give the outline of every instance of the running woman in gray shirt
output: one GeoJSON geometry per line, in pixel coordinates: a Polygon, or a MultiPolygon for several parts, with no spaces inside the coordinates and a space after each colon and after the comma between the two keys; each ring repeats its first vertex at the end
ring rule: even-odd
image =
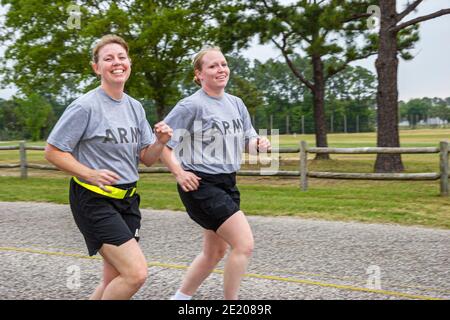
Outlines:
{"type": "Polygon", "coordinates": [[[118,36],[109,35],[101,38],[94,48],[92,67],[96,74],[101,77],[101,86],[85,94],[69,105],[55,126],[47,140],[46,159],[60,169],[73,175],[70,185],[70,205],[76,223],[84,237],[90,256],[99,252],[103,258],[103,279],[90,298],[95,299],[130,299],[147,279],[147,263],[138,243],[141,217],[139,206],[140,199],[136,189],[139,161],[149,166],[159,159],[162,150],[172,135],[172,130],[163,122],[156,124],[154,135],[146,119],[144,110],[139,102],[124,93],[124,86],[131,73],[131,62],[128,56],[128,44],[118,36]]]}
{"type": "Polygon", "coordinates": [[[236,172],[240,167],[243,149],[266,151],[271,146],[267,139],[258,136],[251,124],[249,113],[241,99],[224,92],[230,73],[226,60],[218,47],[203,49],[194,58],[194,80],[201,88],[194,94],[180,101],[167,116],[164,121],[173,128],[174,134],[160,157],[176,178],[179,194],[189,216],[203,228],[203,249],[190,266],[179,289],[171,299],[178,300],[189,300],[223,257],[230,246],[231,248],[225,267],[224,278],[224,299],[237,299],[241,279],[246,270],[254,245],[252,231],[244,214],[240,209],[240,194],[236,184],[236,172]]]}

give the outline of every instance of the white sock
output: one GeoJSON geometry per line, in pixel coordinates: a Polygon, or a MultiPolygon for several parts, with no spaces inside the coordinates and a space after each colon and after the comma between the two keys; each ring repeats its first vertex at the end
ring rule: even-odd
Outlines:
{"type": "Polygon", "coordinates": [[[192,298],[192,296],[187,295],[183,293],[179,290],[177,290],[177,292],[169,299],[172,300],[191,300],[192,298]]]}

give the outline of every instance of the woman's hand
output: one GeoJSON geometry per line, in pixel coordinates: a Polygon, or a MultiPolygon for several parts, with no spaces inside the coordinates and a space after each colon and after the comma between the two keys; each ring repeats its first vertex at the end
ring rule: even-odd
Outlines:
{"type": "Polygon", "coordinates": [[[193,191],[197,190],[199,186],[201,178],[197,176],[193,173],[188,171],[180,170],[180,172],[176,175],[175,176],[177,183],[181,186],[182,190],[186,192],[193,191]]]}
{"type": "Polygon", "coordinates": [[[84,165],[74,158],[72,154],[61,150],[51,144],[47,144],[45,151],[45,156],[46,160],[53,164],[59,169],[84,180],[89,184],[100,187],[103,190],[107,192],[112,192],[104,187],[106,185],[112,185],[117,184],[117,181],[120,180],[120,176],[113,172],[105,169],[95,170],[84,165]]]}
{"type": "Polygon", "coordinates": [[[105,187],[105,185],[115,185],[120,178],[117,174],[109,170],[103,169],[99,169],[101,170],[92,170],[88,178],[85,179],[89,184],[97,186],[102,189],[102,190],[107,192],[111,192],[110,190],[105,187]]]}
{"type": "Polygon", "coordinates": [[[173,131],[165,122],[161,121],[154,125],[154,130],[157,140],[164,145],[170,140],[173,134],[173,131]]]}
{"type": "Polygon", "coordinates": [[[271,150],[271,144],[269,140],[265,137],[259,137],[257,141],[257,148],[258,152],[267,152],[271,150]]]}

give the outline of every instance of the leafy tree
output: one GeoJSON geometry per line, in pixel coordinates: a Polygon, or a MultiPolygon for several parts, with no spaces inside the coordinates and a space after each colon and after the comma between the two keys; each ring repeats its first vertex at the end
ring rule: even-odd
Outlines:
{"type": "Polygon", "coordinates": [[[23,139],[23,130],[22,126],[19,122],[16,111],[17,105],[14,100],[6,100],[0,99],[0,140],[4,140],[23,139]]]}
{"type": "Polygon", "coordinates": [[[247,107],[250,114],[255,115],[257,107],[261,107],[264,103],[263,98],[263,93],[256,86],[253,80],[253,77],[249,76],[252,71],[249,60],[235,54],[227,57],[227,61],[230,67],[230,80],[227,89],[229,93],[239,97],[242,99],[247,107]]]}
{"type": "Polygon", "coordinates": [[[356,67],[348,66],[345,70],[334,77],[328,83],[327,88],[326,103],[327,115],[334,120],[333,128],[335,132],[344,132],[344,115],[347,120],[347,132],[368,131],[373,131],[373,120],[375,113],[376,81],[375,76],[368,70],[359,66],[356,67]]]}
{"type": "MultiPolygon", "coordinates": [[[[282,5],[280,0],[242,0],[240,1],[225,1],[225,9],[216,13],[216,19],[233,27],[221,29],[223,42],[229,39],[231,43],[236,42],[238,46],[246,46],[251,37],[258,35],[261,44],[272,43],[279,49],[286,63],[299,82],[309,89],[313,97],[316,145],[322,147],[327,147],[327,129],[325,115],[325,90],[327,81],[335,75],[344,70],[350,62],[367,57],[375,53],[374,38],[367,35],[367,22],[361,19],[368,16],[366,12],[368,5],[375,1],[353,1],[333,0],[327,1],[305,0],[298,0],[291,4],[282,5]],[[293,60],[293,54],[300,51],[304,53],[304,57],[312,67],[312,72],[309,77],[300,66],[296,65],[293,60]],[[362,45],[358,46],[357,38],[365,39],[362,45]]],[[[316,158],[328,158],[328,154],[318,154],[316,158]]]]}
{"type": "Polygon", "coordinates": [[[166,107],[172,105],[179,97],[178,83],[182,77],[191,54],[201,47],[209,30],[213,29],[208,22],[209,14],[216,1],[186,0],[145,0],[95,1],[89,0],[77,1],[81,13],[80,28],[70,29],[68,22],[71,18],[67,10],[74,2],[70,0],[63,0],[50,2],[29,0],[0,0],[0,4],[8,9],[0,33],[0,40],[8,46],[5,55],[6,59],[0,72],[5,75],[4,83],[13,83],[23,92],[33,91],[42,95],[46,94],[66,101],[71,99],[80,93],[99,85],[89,65],[90,51],[94,41],[106,34],[119,34],[129,43],[133,71],[125,89],[131,94],[143,100],[151,100],[155,106],[159,120],[163,117],[166,107]],[[12,68],[6,61],[13,62],[12,68]]]}
{"type": "Polygon", "coordinates": [[[441,119],[442,120],[447,121],[447,123],[450,122],[450,105],[446,104],[439,104],[432,107],[429,114],[432,117],[436,117],[441,119]]]}
{"type": "MultiPolygon", "coordinates": [[[[309,90],[297,80],[285,62],[271,59],[263,63],[255,59],[252,63],[242,57],[236,56],[228,60],[232,69],[230,85],[236,77],[242,78],[256,87],[258,96],[262,97],[262,103],[256,104],[261,107],[256,109],[256,122],[266,128],[270,125],[270,116],[273,116],[273,127],[279,129],[281,133],[287,132],[286,117],[290,116],[289,127],[291,132],[301,132],[301,117],[305,116],[305,132],[314,132],[313,119],[313,101],[309,90]]],[[[338,74],[327,82],[326,95],[326,115],[329,119],[334,111],[335,122],[342,123],[345,114],[349,121],[348,131],[356,131],[356,123],[357,117],[361,125],[358,129],[362,131],[368,131],[374,128],[369,123],[374,113],[375,85],[375,77],[371,72],[361,67],[348,66],[344,71],[338,74]]],[[[293,56],[293,60],[296,65],[301,66],[306,75],[312,73],[311,67],[306,59],[302,59],[299,55],[293,56]]],[[[343,126],[335,126],[339,130],[343,130],[343,126]]],[[[245,85],[239,87],[245,90],[245,85]]]]}
{"type": "Polygon", "coordinates": [[[424,98],[422,99],[412,99],[402,105],[400,109],[400,113],[402,117],[406,117],[410,121],[412,121],[411,125],[415,128],[419,119],[424,119],[429,113],[432,107],[432,103],[430,99],[424,98]]]}
{"type": "MultiPolygon", "coordinates": [[[[286,124],[286,116],[290,117],[290,130],[300,131],[300,120],[302,115],[308,115],[309,123],[313,124],[312,113],[312,106],[309,102],[305,104],[305,95],[309,94],[304,87],[295,77],[284,62],[270,59],[264,63],[255,60],[252,72],[248,73],[252,77],[252,81],[256,86],[264,95],[263,113],[257,114],[257,122],[262,123],[265,128],[270,128],[270,117],[272,116],[273,124],[273,129],[279,129],[281,134],[287,131],[286,124]]],[[[305,61],[297,61],[298,57],[294,59],[299,63],[305,63],[305,61]]],[[[313,126],[306,131],[313,132],[313,126]]]]}
{"type": "Polygon", "coordinates": [[[414,128],[417,124],[418,120],[425,119],[429,117],[436,117],[442,120],[450,120],[450,105],[448,105],[445,99],[437,98],[429,98],[425,97],[420,99],[412,99],[406,102],[401,101],[399,104],[401,117],[409,120],[414,128]]]}
{"type": "Polygon", "coordinates": [[[53,113],[52,111],[52,107],[49,102],[35,93],[34,93],[23,99],[16,99],[17,107],[15,110],[17,119],[22,125],[25,130],[25,137],[29,138],[33,141],[37,141],[43,139],[46,135],[51,127],[51,121],[53,113]]]}

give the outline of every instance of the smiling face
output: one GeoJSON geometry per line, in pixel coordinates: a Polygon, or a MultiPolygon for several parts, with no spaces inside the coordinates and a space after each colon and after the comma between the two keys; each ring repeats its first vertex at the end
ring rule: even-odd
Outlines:
{"type": "Polygon", "coordinates": [[[228,83],[230,72],[227,62],[225,58],[221,52],[217,50],[210,50],[202,57],[201,62],[201,70],[195,70],[196,78],[200,81],[201,85],[204,89],[215,91],[220,91],[224,89],[228,83]]]}
{"type": "Polygon", "coordinates": [[[92,64],[95,73],[101,77],[102,84],[110,86],[123,86],[129,77],[131,72],[131,62],[129,59],[127,52],[124,47],[116,43],[110,43],[100,48],[98,52],[98,61],[92,64]]]}

